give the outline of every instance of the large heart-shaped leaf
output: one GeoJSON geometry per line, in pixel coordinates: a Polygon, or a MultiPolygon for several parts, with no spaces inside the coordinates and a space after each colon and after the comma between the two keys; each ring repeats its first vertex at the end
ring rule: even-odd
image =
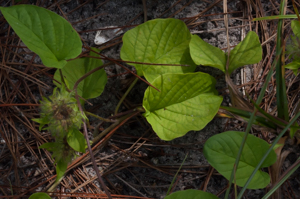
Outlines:
{"type": "Polygon", "coordinates": [[[230,75],[235,69],[245,65],[258,63],[262,58],[262,48],[258,37],[256,33],[252,31],[250,31],[244,39],[244,40],[237,45],[230,53],[229,62],[229,66],[228,71],[230,75]]]}
{"type": "Polygon", "coordinates": [[[200,130],[206,126],[213,118],[217,112],[222,101],[222,97],[217,96],[215,88],[214,88],[216,80],[206,73],[196,72],[198,73],[174,74],[165,74],[155,79],[151,84],[162,92],[159,92],[152,87],[148,87],[144,94],[143,106],[146,111],[144,115],[149,123],[151,124],[153,129],[162,140],[170,140],[184,135],[191,130],[200,130]]]}
{"type": "Polygon", "coordinates": [[[66,60],[77,57],[81,53],[82,47],[81,39],[78,34],[73,28],[70,23],[60,16],[53,12],[43,8],[32,5],[16,5],[18,6],[4,7],[0,7],[1,12],[7,21],[16,33],[22,40],[27,47],[34,52],[39,55],[44,65],[49,67],[62,68],[67,63],[66,60]]]}
{"type": "Polygon", "coordinates": [[[220,49],[211,45],[204,41],[198,36],[197,35],[193,35],[189,44],[191,56],[193,60],[197,65],[201,65],[214,67],[219,69],[225,72],[226,60],[226,54],[220,49]]]}
{"type": "MultiPolygon", "coordinates": [[[[70,60],[62,70],[63,75],[68,83],[69,89],[73,89],[75,82],[85,74],[93,69],[102,65],[103,64],[101,59],[91,58],[78,58],[80,59],[70,60]]],[[[89,76],[79,83],[77,90],[78,95],[79,95],[86,99],[94,98],[100,96],[103,91],[105,86],[107,82],[107,77],[106,73],[104,69],[100,69],[89,76]]],[[[54,77],[57,81],[61,82],[61,77],[59,71],[56,71],[54,77]]],[[[89,56],[99,57],[99,55],[91,51],[89,56]]],[[[59,88],[61,85],[54,81],[54,85],[55,83],[59,88]]],[[[99,52],[99,50],[95,48],[92,48],[94,51],[99,52]]]]}
{"type": "Polygon", "coordinates": [[[180,73],[193,72],[195,69],[195,65],[189,54],[189,44],[191,37],[191,35],[186,25],[181,20],[175,19],[154,19],[140,25],[133,29],[126,32],[123,37],[123,45],[121,51],[121,60],[147,63],[162,64],[181,64],[190,65],[189,67],[185,66],[173,66],[151,65],[128,63],[135,67],[138,75],[143,76],[150,82],[151,82],[161,74],[170,73],[180,73]]]}
{"type": "Polygon", "coordinates": [[[219,199],[218,197],[210,193],[205,192],[200,190],[196,190],[190,189],[189,190],[179,191],[173,193],[165,197],[165,199],[219,199]]]}
{"type": "MultiPolygon", "coordinates": [[[[206,141],[203,152],[206,158],[211,165],[221,174],[229,181],[231,174],[244,134],[244,132],[229,131],[213,136],[206,141]]],[[[254,136],[249,134],[245,144],[237,170],[235,176],[236,184],[242,187],[246,182],[261,159],[269,148],[269,144],[265,141],[254,136]]],[[[265,188],[270,182],[270,176],[265,172],[259,170],[251,181],[247,188],[252,189],[256,189],[265,188]]],[[[261,168],[267,167],[271,165],[276,162],[276,155],[274,151],[272,151],[262,165],[261,168]]]]}

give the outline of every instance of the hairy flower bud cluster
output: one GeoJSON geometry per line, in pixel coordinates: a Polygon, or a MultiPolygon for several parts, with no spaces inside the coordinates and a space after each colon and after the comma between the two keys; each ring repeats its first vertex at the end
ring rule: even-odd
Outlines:
{"type": "Polygon", "coordinates": [[[72,159],[75,155],[75,151],[85,152],[85,141],[84,137],[79,130],[83,122],[86,117],[82,115],[77,105],[76,100],[74,97],[74,94],[67,91],[62,87],[59,91],[56,87],[53,91],[53,95],[48,98],[44,97],[41,103],[41,118],[37,119],[33,119],[33,121],[40,123],[40,131],[45,124],[49,126],[43,129],[48,130],[55,139],[55,142],[46,143],[39,147],[44,148],[48,150],[53,152],[52,156],[55,160],[57,164],[57,177],[61,177],[66,169],[68,164],[72,159]]]}
{"type": "Polygon", "coordinates": [[[57,138],[61,138],[65,137],[70,130],[74,128],[77,129],[81,127],[82,123],[83,116],[79,110],[75,99],[73,93],[68,93],[65,89],[61,89],[61,92],[54,88],[53,95],[49,98],[45,98],[41,103],[41,117],[47,119],[48,129],[51,133],[53,137],[57,138]]]}

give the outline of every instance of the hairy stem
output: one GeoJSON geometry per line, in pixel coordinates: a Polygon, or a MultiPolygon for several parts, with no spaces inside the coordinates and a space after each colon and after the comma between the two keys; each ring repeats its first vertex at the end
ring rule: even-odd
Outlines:
{"type": "MultiPolygon", "coordinates": [[[[83,125],[84,135],[86,139],[87,144],[91,159],[93,166],[94,169],[98,178],[99,182],[103,188],[109,199],[113,199],[112,198],[102,178],[96,163],[95,160],[90,144],[90,142],[88,138],[86,122],[84,118],[83,120],[83,125]]],[[[84,112],[79,99],[78,96],[79,95],[76,95],[77,104],[82,115],[83,114],[84,116],[84,112]]],[[[76,94],[77,94],[77,90],[75,90],[76,94]]]]}

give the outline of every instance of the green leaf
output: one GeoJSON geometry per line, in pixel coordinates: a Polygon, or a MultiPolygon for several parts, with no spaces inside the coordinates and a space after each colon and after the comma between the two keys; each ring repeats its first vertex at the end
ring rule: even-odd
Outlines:
{"type": "Polygon", "coordinates": [[[300,38],[300,22],[297,20],[293,20],[291,23],[292,30],[295,35],[299,38],[300,38]]]}
{"type": "Polygon", "coordinates": [[[225,72],[226,60],[226,54],[220,49],[209,44],[202,40],[199,36],[193,34],[189,45],[191,56],[193,60],[197,65],[201,65],[214,67],[219,69],[225,72]]]}
{"type": "Polygon", "coordinates": [[[190,189],[188,190],[178,191],[171,194],[165,197],[164,199],[219,199],[218,197],[210,193],[205,192],[200,190],[196,190],[190,189]]]}
{"type": "Polygon", "coordinates": [[[196,66],[190,56],[189,49],[189,44],[191,37],[191,35],[186,25],[181,20],[169,18],[170,19],[156,19],[148,21],[126,32],[123,37],[123,45],[121,49],[121,60],[128,61],[162,64],[181,64],[190,65],[189,67],[185,66],[173,66],[151,65],[138,64],[128,63],[135,67],[139,76],[145,76],[148,82],[152,82],[157,77],[162,74],[169,73],[180,73],[193,72],[196,66]]]}
{"type": "Polygon", "coordinates": [[[296,122],[294,126],[297,126],[295,127],[291,127],[290,130],[290,138],[292,139],[299,129],[296,127],[299,127],[298,123],[296,122]]]}
{"type": "MultiPolygon", "coordinates": [[[[63,75],[68,83],[69,89],[72,90],[76,81],[88,72],[95,68],[100,67],[103,63],[101,59],[91,58],[85,57],[87,58],[81,58],[69,61],[66,65],[62,70],[63,75]]],[[[79,83],[77,89],[78,95],[86,99],[95,98],[101,95],[104,89],[107,82],[107,77],[106,73],[104,69],[100,69],[89,76],[79,83]]],[[[54,79],[61,82],[61,77],[59,71],[57,70],[54,75],[54,79]]],[[[92,51],[91,51],[89,56],[98,57],[100,56],[92,51]]],[[[53,81],[56,86],[60,87],[62,86],[55,81],[53,81]]],[[[95,48],[92,48],[94,51],[99,52],[99,50],[95,48]]]]}
{"type": "Polygon", "coordinates": [[[252,21],[258,21],[267,20],[282,19],[293,19],[297,18],[297,15],[295,14],[293,15],[280,15],[270,16],[258,18],[254,18],[252,21]]]}
{"type": "MultiPolygon", "coordinates": [[[[276,144],[273,148],[274,151],[278,148],[282,146],[284,146],[284,144],[276,144]]],[[[270,148],[272,144],[269,144],[270,148]]]]}
{"type": "Polygon", "coordinates": [[[56,169],[57,176],[56,178],[56,182],[61,178],[62,178],[65,173],[67,169],[68,163],[68,161],[63,159],[61,159],[57,162],[56,169]]]}
{"type": "Polygon", "coordinates": [[[39,130],[40,132],[42,130],[43,126],[49,123],[49,119],[47,117],[44,117],[40,118],[35,118],[31,120],[38,123],[40,123],[39,130]]]}
{"type": "Polygon", "coordinates": [[[229,63],[229,67],[228,71],[230,75],[235,69],[245,65],[258,63],[262,58],[262,48],[258,37],[256,33],[252,31],[250,31],[244,39],[244,40],[237,45],[230,53],[229,63]]]}
{"type": "Polygon", "coordinates": [[[81,39],[78,34],[73,28],[70,23],[60,16],[49,10],[32,5],[19,5],[8,7],[0,7],[2,13],[7,21],[16,33],[22,40],[27,47],[34,52],[39,55],[44,65],[50,67],[61,68],[65,66],[67,59],[72,59],[76,57],[81,53],[82,47],[81,39]]]}
{"type": "Polygon", "coordinates": [[[43,149],[47,149],[49,151],[54,151],[58,148],[59,148],[61,144],[60,143],[52,142],[48,142],[43,144],[38,148],[43,149]]]}
{"type": "Polygon", "coordinates": [[[293,59],[293,61],[297,61],[300,62],[300,47],[299,49],[300,44],[300,40],[297,36],[293,35],[292,34],[288,40],[287,39],[286,46],[286,56],[287,54],[290,59],[293,59]]]}
{"type": "Polygon", "coordinates": [[[297,75],[298,71],[298,70],[300,67],[300,61],[298,61],[294,60],[294,61],[286,65],[285,64],[285,68],[290,69],[293,71],[294,75],[297,75]]]}
{"type": "Polygon", "coordinates": [[[85,153],[86,143],[86,141],[84,135],[77,129],[72,129],[69,133],[67,139],[68,144],[76,151],[80,152],[85,153]]]}
{"type": "MultiPolygon", "coordinates": [[[[244,132],[229,131],[213,136],[206,141],[203,152],[206,158],[211,165],[221,174],[227,179],[229,180],[239,149],[241,143],[244,135],[244,132]]],[[[261,159],[269,148],[269,144],[265,141],[250,134],[249,134],[244,147],[239,164],[238,168],[235,175],[236,183],[237,185],[242,187],[246,182],[261,159]]],[[[254,177],[247,188],[252,189],[256,189],[265,188],[270,182],[270,178],[268,173],[259,170],[254,177]]],[[[261,168],[267,167],[271,165],[276,162],[276,155],[274,151],[272,151],[262,165],[261,168]]]]}
{"type": "Polygon", "coordinates": [[[174,74],[165,74],[155,79],[151,84],[162,92],[159,92],[152,87],[148,87],[144,94],[143,106],[146,110],[145,117],[159,137],[164,140],[171,140],[184,135],[191,130],[201,130],[211,121],[217,112],[222,101],[222,97],[215,95],[216,91],[214,87],[216,80],[206,73],[196,72],[198,73],[174,74]]]}
{"type": "Polygon", "coordinates": [[[38,192],[40,193],[35,193],[30,196],[29,199],[51,199],[51,197],[46,193],[38,192]]]}

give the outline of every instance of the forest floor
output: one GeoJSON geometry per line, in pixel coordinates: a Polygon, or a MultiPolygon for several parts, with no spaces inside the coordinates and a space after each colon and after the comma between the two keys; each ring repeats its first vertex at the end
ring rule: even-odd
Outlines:
{"type": "MultiPolygon", "coordinates": [[[[253,18],[279,14],[279,0],[216,0],[212,1],[204,0],[156,0],[146,1],[146,7],[141,0],[101,0],[97,1],[71,0],[43,1],[21,0],[21,4],[34,4],[48,9],[67,19],[78,32],[83,42],[84,48],[81,56],[85,56],[91,47],[99,48],[102,54],[120,63],[105,68],[108,77],[108,81],[104,91],[99,97],[89,100],[85,107],[86,111],[105,118],[112,116],[119,101],[136,77],[119,65],[120,64],[135,73],[135,68],[119,60],[123,33],[148,20],[159,18],[177,18],[185,22],[192,34],[197,34],[205,41],[226,51],[228,38],[231,49],[244,39],[248,31],[255,31],[259,36],[263,49],[263,58],[261,62],[235,71],[231,76],[237,90],[247,100],[247,94],[254,97],[258,96],[265,72],[270,69],[269,59],[274,60],[272,50],[276,43],[277,20],[252,22],[253,18]],[[227,2],[229,22],[229,36],[227,39],[224,21],[224,2],[227,2]],[[107,41],[101,44],[99,40],[107,41]]],[[[55,69],[45,67],[37,55],[30,51],[26,47],[7,24],[4,18],[0,15],[1,28],[0,35],[0,56],[2,61],[0,71],[0,198],[28,198],[30,194],[39,191],[52,192],[54,198],[106,198],[103,190],[99,184],[88,154],[83,158],[82,154],[72,162],[64,178],[58,186],[52,186],[55,182],[55,165],[50,153],[37,147],[53,139],[48,131],[39,131],[38,124],[31,120],[39,117],[39,106],[42,96],[51,96],[54,87],[53,80],[55,69]]],[[[223,199],[229,182],[209,165],[202,152],[205,141],[213,135],[230,130],[243,131],[247,124],[234,118],[222,118],[217,115],[202,131],[191,131],[184,136],[168,142],[160,140],[142,115],[138,114],[121,124],[111,132],[111,136],[100,139],[101,145],[93,150],[95,158],[106,185],[114,198],[164,198],[171,183],[181,164],[183,165],[173,185],[172,192],[188,189],[196,189],[212,193],[223,199]]],[[[143,104],[143,97],[147,84],[140,81],[132,89],[119,110],[121,114],[143,104]]],[[[231,106],[228,88],[225,81],[224,73],[219,70],[199,65],[196,70],[208,73],[217,79],[216,89],[224,99],[222,105],[231,106]]],[[[281,187],[282,198],[300,198],[300,172],[296,171],[281,187]]],[[[291,110],[299,98],[299,77],[286,70],[289,101],[291,110]]],[[[290,140],[284,148],[285,154],[282,158],[281,172],[285,171],[299,156],[299,146],[290,140]]],[[[111,125],[89,115],[89,136],[92,141],[94,129],[102,131],[111,125]]],[[[275,92],[268,92],[261,107],[269,113],[276,115],[275,92]]],[[[243,198],[261,198],[269,188],[257,190],[247,190],[243,198]]],[[[272,133],[253,129],[251,133],[270,142],[275,137],[272,133]]],[[[15,1],[0,1],[0,6],[11,6],[15,1]]],[[[291,33],[290,26],[285,27],[285,37],[291,33]]],[[[292,7],[288,5],[287,14],[294,14],[292,7]]],[[[275,87],[275,78],[268,87],[275,87]]],[[[230,197],[234,198],[233,190],[230,197]]]]}

